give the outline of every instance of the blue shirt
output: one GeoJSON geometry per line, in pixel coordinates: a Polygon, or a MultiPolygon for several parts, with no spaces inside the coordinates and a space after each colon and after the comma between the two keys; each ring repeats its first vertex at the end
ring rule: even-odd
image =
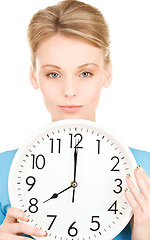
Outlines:
{"type": "MultiPolygon", "coordinates": [[[[0,225],[2,224],[5,218],[8,208],[10,208],[11,207],[9,199],[8,190],[8,179],[9,171],[12,161],[17,150],[12,150],[14,151],[8,151],[0,154],[0,225]]],[[[147,173],[150,177],[150,153],[143,151],[138,150],[130,148],[131,151],[136,159],[137,165],[141,165],[141,166],[147,173]]],[[[128,224],[120,234],[113,239],[115,240],[131,240],[131,233],[130,224],[128,224]]]]}

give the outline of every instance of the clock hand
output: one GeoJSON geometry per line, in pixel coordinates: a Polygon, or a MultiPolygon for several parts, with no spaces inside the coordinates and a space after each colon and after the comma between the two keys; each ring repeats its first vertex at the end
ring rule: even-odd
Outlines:
{"type": "Polygon", "coordinates": [[[77,161],[77,152],[78,154],[77,149],[75,146],[74,157],[74,182],[76,182],[76,175],[77,161]]]}
{"type": "Polygon", "coordinates": [[[74,202],[75,190],[76,185],[77,187],[76,179],[76,175],[77,161],[77,157],[78,151],[76,147],[75,146],[74,157],[74,183],[73,181],[74,185],[73,188],[74,186],[73,191],[72,202],[74,202]]]}
{"type": "Polygon", "coordinates": [[[59,197],[57,196],[64,192],[71,188],[72,186],[73,188],[73,195],[72,202],[74,202],[75,188],[76,186],[77,188],[76,178],[76,174],[77,160],[77,150],[75,147],[74,156],[74,180],[71,184],[71,186],[70,186],[58,193],[54,193],[51,197],[51,198],[48,199],[43,202],[44,203],[50,200],[59,197]]]}
{"type": "Polygon", "coordinates": [[[72,202],[74,202],[75,191],[75,187],[73,190],[72,202]]]}
{"type": "Polygon", "coordinates": [[[64,192],[71,188],[72,187],[74,186],[72,185],[70,185],[70,186],[58,193],[54,193],[51,197],[51,198],[48,199],[43,202],[44,203],[50,200],[58,197],[58,195],[59,195],[64,192]]]}

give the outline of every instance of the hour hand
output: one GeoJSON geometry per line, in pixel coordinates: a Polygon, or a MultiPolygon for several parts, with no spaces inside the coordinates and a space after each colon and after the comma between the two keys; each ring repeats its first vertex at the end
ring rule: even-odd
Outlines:
{"type": "Polygon", "coordinates": [[[58,193],[54,193],[51,197],[43,202],[44,203],[52,199],[56,198],[62,193],[73,187],[71,184],[70,186],[58,193]]]}

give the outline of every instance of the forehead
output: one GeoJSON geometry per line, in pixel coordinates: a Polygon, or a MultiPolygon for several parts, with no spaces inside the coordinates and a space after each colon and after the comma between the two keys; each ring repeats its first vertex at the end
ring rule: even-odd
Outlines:
{"type": "Polygon", "coordinates": [[[94,62],[98,64],[102,64],[103,62],[103,53],[101,49],[90,44],[86,42],[76,38],[75,37],[65,36],[61,34],[57,34],[47,39],[41,43],[37,51],[37,63],[41,65],[51,63],[59,65],[68,64],[80,65],[87,62],[94,62]]]}

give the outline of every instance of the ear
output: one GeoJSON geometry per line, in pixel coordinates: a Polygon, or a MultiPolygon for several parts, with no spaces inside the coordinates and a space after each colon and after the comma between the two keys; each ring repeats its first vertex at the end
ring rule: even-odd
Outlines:
{"type": "Polygon", "coordinates": [[[32,64],[30,67],[30,74],[29,75],[30,81],[34,89],[38,89],[39,87],[39,86],[36,75],[36,71],[34,70],[32,64]]]}
{"type": "Polygon", "coordinates": [[[108,88],[110,85],[112,81],[112,63],[109,63],[108,67],[107,65],[106,68],[106,73],[105,80],[103,86],[106,88],[108,88]]]}

